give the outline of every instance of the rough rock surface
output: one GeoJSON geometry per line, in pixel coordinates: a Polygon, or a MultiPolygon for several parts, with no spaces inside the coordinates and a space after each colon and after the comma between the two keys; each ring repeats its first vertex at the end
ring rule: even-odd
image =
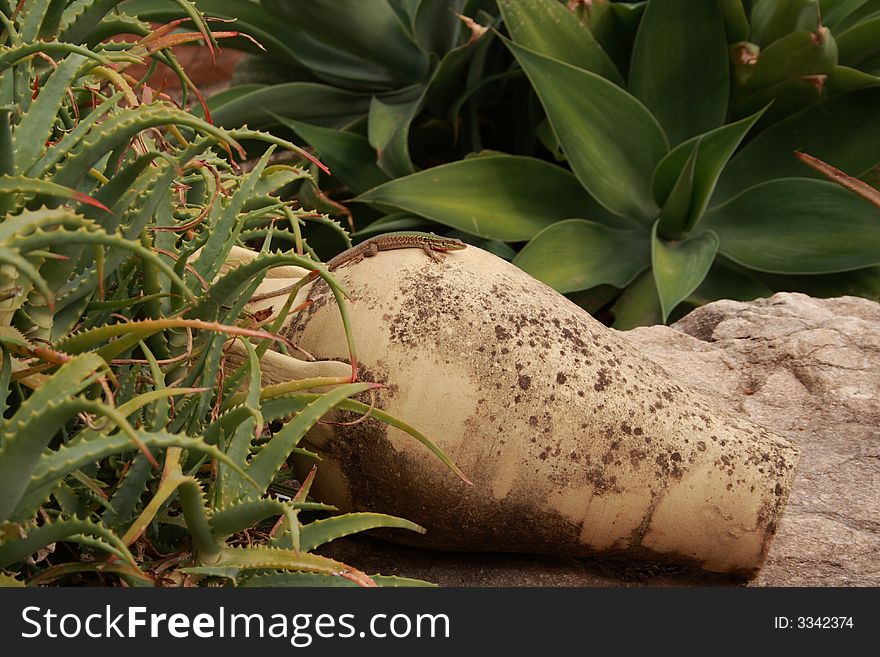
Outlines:
{"type": "MultiPolygon", "coordinates": [[[[696,310],[672,326],[643,328],[621,334],[666,370],[727,409],[794,440],[801,447],[801,461],[785,514],[763,570],[750,584],[778,586],[880,586],[880,304],[853,297],[819,300],[799,294],[782,293],[752,302],[718,301],[696,310]]],[[[563,586],[655,584],[726,584],[739,582],[713,575],[645,564],[516,555],[451,554],[394,546],[368,537],[337,542],[329,552],[369,571],[423,578],[448,586],[563,586]]]]}

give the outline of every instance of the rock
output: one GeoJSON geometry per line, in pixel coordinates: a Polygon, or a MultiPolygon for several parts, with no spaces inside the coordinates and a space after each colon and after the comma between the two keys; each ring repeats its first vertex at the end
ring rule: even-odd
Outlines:
{"type": "MultiPolygon", "coordinates": [[[[791,439],[800,447],[802,456],[786,510],[764,565],[751,586],[880,586],[880,304],[860,298],[813,299],[801,294],[781,293],[751,302],[718,301],[695,310],[674,325],[642,328],[620,334],[670,373],[711,398],[730,412],[750,419],[791,439]]],[[[720,581],[698,573],[634,564],[507,555],[446,554],[401,548],[366,538],[336,544],[333,555],[366,566],[370,572],[391,572],[425,578],[448,586],[489,585],[547,585],[716,584],[720,581]]]]}
{"type": "Polygon", "coordinates": [[[721,402],[725,408],[792,439],[800,447],[802,457],[783,520],[763,568],[754,584],[811,586],[880,585],[880,303],[853,297],[819,300],[801,294],[781,293],[748,303],[721,300],[695,310],[673,326],[636,329],[622,335],[672,374],[721,402]]]}
{"type": "MultiPolygon", "coordinates": [[[[416,249],[387,252],[335,272],[352,297],[348,307],[357,344],[361,378],[389,383],[377,396],[379,407],[414,426],[436,441],[476,484],[464,487],[433,455],[403,433],[373,419],[349,426],[319,425],[309,433],[308,444],[323,457],[313,491],[341,509],[379,511],[409,518],[428,528],[426,536],[397,532],[394,539],[445,549],[547,553],[559,557],[610,556],[695,565],[708,570],[753,575],[763,559],[787,496],[798,454],[784,439],[743,419],[729,415],[664,372],[630,344],[563,297],[501,259],[474,247],[434,263],[416,249]]],[[[291,338],[322,360],[344,360],[349,354],[336,307],[328,288],[320,282],[311,291],[312,304],[291,320],[291,338]]]]}

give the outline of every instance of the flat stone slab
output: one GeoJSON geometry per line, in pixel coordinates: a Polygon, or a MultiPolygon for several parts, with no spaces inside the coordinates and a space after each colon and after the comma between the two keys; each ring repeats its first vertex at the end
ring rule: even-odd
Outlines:
{"type": "MultiPolygon", "coordinates": [[[[674,325],[642,328],[620,334],[670,373],[729,412],[747,418],[792,440],[801,448],[801,460],[789,501],[764,567],[750,584],[762,586],[880,586],[880,304],[859,298],[814,299],[801,294],[781,293],[751,302],[718,301],[695,310],[674,325]]],[[[398,546],[364,536],[335,542],[325,552],[367,571],[425,579],[446,586],[557,586],[741,584],[741,580],[656,564],[524,555],[438,552],[398,546]]]]}

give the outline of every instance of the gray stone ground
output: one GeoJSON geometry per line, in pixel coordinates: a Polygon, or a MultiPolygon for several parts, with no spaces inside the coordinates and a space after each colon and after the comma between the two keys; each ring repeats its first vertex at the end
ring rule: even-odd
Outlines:
{"type": "MultiPolygon", "coordinates": [[[[751,586],[880,586],[880,304],[859,298],[816,299],[800,294],[781,293],[752,302],[719,301],[695,310],[674,325],[638,329],[621,334],[668,371],[725,408],[792,439],[801,448],[801,462],[785,514],[765,565],[751,586]]],[[[417,577],[446,586],[523,586],[730,585],[744,582],[713,575],[652,564],[508,554],[442,553],[403,547],[364,537],[335,542],[327,552],[369,572],[417,577]]]]}

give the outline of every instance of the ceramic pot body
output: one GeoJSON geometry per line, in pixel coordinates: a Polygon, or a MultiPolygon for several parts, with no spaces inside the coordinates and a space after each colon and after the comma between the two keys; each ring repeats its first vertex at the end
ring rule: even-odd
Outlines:
{"type": "MultiPolygon", "coordinates": [[[[434,263],[417,249],[384,252],[335,272],[349,293],[361,378],[388,384],[378,395],[378,406],[416,427],[443,448],[475,484],[468,487],[419,444],[401,432],[371,419],[348,427],[321,425],[309,434],[310,445],[323,455],[315,488],[320,498],[345,510],[369,510],[403,516],[428,528],[425,536],[397,533],[395,538],[439,549],[530,552],[577,556],[608,555],[690,564],[714,571],[753,575],[764,559],[788,494],[799,454],[788,441],[752,423],[728,415],[691,390],[573,303],[507,262],[472,246],[434,263]]],[[[336,305],[325,284],[318,282],[311,291],[312,306],[290,319],[289,336],[320,359],[347,360],[348,353],[336,305]]]]}

